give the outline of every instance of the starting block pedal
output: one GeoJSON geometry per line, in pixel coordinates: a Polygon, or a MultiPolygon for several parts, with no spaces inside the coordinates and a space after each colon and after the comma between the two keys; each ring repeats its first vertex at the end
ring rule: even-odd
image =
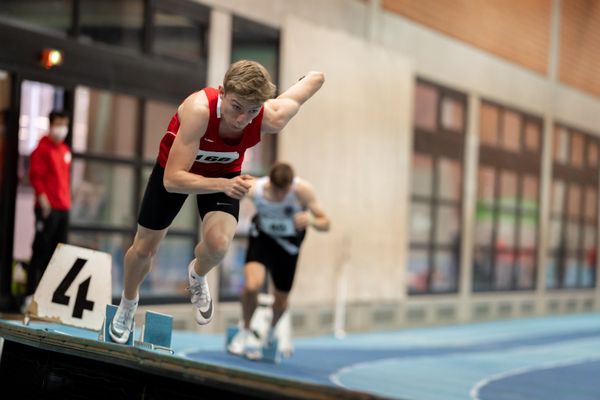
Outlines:
{"type": "MultiPolygon", "coordinates": [[[[172,316],[155,312],[147,311],[145,314],[144,323],[141,335],[140,340],[134,340],[135,326],[128,340],[124,345],[134,346],[154,350],[164,351],[173,354],[173,350],[171,348],[173,320],[172,316]]],[[[116,313],[118,307],[109,303],[106,307],[105,317],[99,337],[99,341],[105,342],[114,343],[109,333],[110,325],[116,313]]]]}
{"type": "Polygon", "coordinates": [[[278,348],[279,343],[278,339],[274,339],[274,340],[270,342],[266,340],[263,346],[262,351],[262,360],[273,363],[277,363],[281,362],[282,358],[282,354],[278,348]]]}
{"type": "Polygon", "coordinates": [[[227,351],[227,349],[234,337],[238,332],[240,328],[238,326],[234,325],[227,327],[226,336],[226,341],[225,345],[226,349],[227,351]]]}
{"type": "MultiPolygon", "coordinates": [[[[260,338],[262,344],[261,351],[258,356],[251,356],[242,354],[241,356],[245,356],[249,359],[255,361],[260,361],[260,360],[273,363],[279,363],[285,355],[279,350],[279,341],[278,339],[268,342],[266,337],[260,338]]],[[[228,348],[236,334],[240,331],[240,327],[236,325],[228,326],[226,333],[226,337],[225,350],[229,352],[228,348]]]]}
{"type": "Polygon", "coordinates": [[[142,328],[141,341],[135,343],[137,346],[149,348],[153,350],[159,350],[168,352],[172,354],[171,344],[172,338],[173,316],[155,312],[147,311],[145,314],[144,324],[142,328]]]}
{"type": "MultiPolygon", "coordinates": [[[[106,304],[105,316],[98,340],[104,342],[114,343],[109,333],[110,325],[116,313],[118,307],[111,304],[106,304]]],[[[135,344],[133,338],[135,333],[135,326],[129,337],[128,341],[123,345],[131,345],[135,344]]]]}

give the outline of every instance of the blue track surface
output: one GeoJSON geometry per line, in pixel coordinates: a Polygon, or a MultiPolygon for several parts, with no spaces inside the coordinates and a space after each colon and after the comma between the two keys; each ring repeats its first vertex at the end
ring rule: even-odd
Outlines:
{"type": "MultiPolygon", "coordinates": [[[[464,399],[499,400],[533,400],[600,399],[600,313],[543,318],[525,319],[432,328],[408,329],[400,331],[349,335],[341,341],[329,336],[295,339],[295,355],[279,364],[250,361],[224,353],[224,336],[178,331],[173,332],[174,357],[180,357],[237,370],[242,370],[304,382],[343,387],[386,397],[416,400],[445,400],[464,399]]],[[[68,334],[95,339],[97,333],[53,324],[34,323],[30,327],[38,329],[48,328],[68,334]]]]}

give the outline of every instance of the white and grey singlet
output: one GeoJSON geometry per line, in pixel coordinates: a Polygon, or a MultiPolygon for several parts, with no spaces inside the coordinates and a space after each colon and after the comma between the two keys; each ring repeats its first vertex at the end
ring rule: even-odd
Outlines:
{"type": "Polygon", "coordinates": [[[288,192],[282,201],[276,202],[267,200],[264,195],[264,188],[269,179],[268,177],[262,177],[257,180],[254,198],[254,202],[257,212],[257,217],[258,229],[272,238],[290,254],[296,254],[300,251],[298,245],[289,241],[290,238],[296,238],[299,234],[295,227],[294,220],[294,215],[299,212],[304,211],[295,192],[295,186],[301,178],[295,177],[288,192]]]}

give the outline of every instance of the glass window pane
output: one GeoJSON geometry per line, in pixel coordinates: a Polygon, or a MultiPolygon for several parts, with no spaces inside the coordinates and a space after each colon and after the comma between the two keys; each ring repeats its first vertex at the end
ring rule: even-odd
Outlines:
{"type": "Polygon", "coordinates": [[[595,275],[597,259],[597,251],[596,246],[592,248],[586,249],[585,258],[585,262],[582,271],[581,283],[582,287],[595,287],[595,275]]]}
{"type": "Polygon", "coordinates": [[[550,223],[549,247],[552,250],[558,249],[561,245],[566,246],[566,239],[563,234],[562,230],[563,228],[562,221],[559,219],[552,219],[550,223]]]}
{"type": "Polygon", "coordinates": [[[554,180],[552,187],[551,209],[553,214],[561,214],[565,211],[564,208],[564,201],[565,185],[563,181],[554,180]]]}
{"type": "Polygon", "coordinates": [[[462,178],[462,167],[460,162],[445,158],[441,158],[438,163],[439,191],[439,197],[448,200],[454,200],[459,201],[462,197],[462,186],[461,182],[462,178]]]}
{"type": "Polygon", "coordinates": [[[573,218],[578,218],[582,214],[581,205],[581,188],[574,184],[570,184],[568,191],[568,215],[573,218]]]}
{"type": "Polygon", "coordinates": [[[501,171],[500,182],[501,191],[500,200],[500,205],[505,208],[515,208],[517,203],[517,176],[514,172],[508,171],[501,171]]]}
{"type": "Polygon", "coordinates": [[[536,242],[537,218],[536,213],[525,213],[521,215],[520,222],[520,247],[523,249],[531,250],[535,248],[536,242]]]}
{"type": "Polygon", "coordinates": [[[475,235],[475,240],[477,245],[486,246],[491,245],[492,239],[492,235],[494,227],[494,213],[492,209],[483,206],[479,206],[477,210],[476,218],[475,235]]]}
{"type": "Polygon", "coordinates": [[[525,253],[520,255],[517,261],[516,267],[517,277],[516,289],[533,289],[535,282],[535,256],[531,253],[525,253]]]}
{"type": "Polygon", "coordinates": [[[491,253],[487,250],[480,250],[476,252],[474,257],[473,274],[473,290],[477,292],[482,291],[487,291],[491,289],[492,273],[491,253]]]}
{"type": "Polygon", "coordinates": [[[428,130],[436,130],[437,126],[437,115],[438,95],[438,91],[435,87],[422,83],[417,83],[415,94],[415,127],[428,130]]]}
{"type": "Polygon", "coordinates": [[[554,132],[553,139],[553,148],[554,160],[564,164],[568,162],[569,152],[569,134],[567,130],[561,127],[556,127],[554,132]]]}
{"type": "Polygon", "coordinates": [[[512,111],[505,110],[503,114],[502,133],[503,148],[513,151],[519,151],[521,146],[520,142],[521,138],[521,119],[520,115],[512,111]]]}
{"type": "Polygon", "coordinates": [[[432,195],[433,163],[432,156],[415,153],[413,155],[412,162],[411,193],[414,195],[429,197],[433,196],[432,195]]]}
{"type": "Polygon", "coordinates": [[[512,248],[515,244],[515,231],[516,217],[515,213],[511,212],[500,212],[499,219],[497,237],[497,245],[496,243],[497,248],[502,249],[512,248]]]}
{"type": "Polygon", "coordinates": [[[69,235],[69,244],[108,253],[112,255],[112,271],[111,275],[112,285],[112,297],[120,298],[123,288],[123,266],[124,256],[127,250],[130,246],[132,242],[133,234],[130,235],[121,233],[101,233],[85,231],[70,230],[69,235]]]}
{"type": "Polygon", "coordinates": [[[581,273],[580,286],[586,288],[591,288],[595,287],[595,266],[589,265],[585,265],[582,269],[581,273]]]}
{"type": "Polygon", "coordinates": [[[598,164],[599,153],[598,144],[595,140],[590,140],[588,141],[587,150],[587,166],[590,168],[597,168],[598,164]]]}
{"type": "Polygon", "coordinates": [[[579,248],[579,240],[581,231],[580,226],[577,222],[567,222],[566,226],[567,230],[566,242],[567,244],[567,249],[573,251],[577,251],[579,248]]]}
{"type": "Polygon", "coordinates": [[[0,3],[0,15],[7,18],[19,20],[36,27],[40,27],[47,28],[64,32],[68,31],[71,26],[72,6],[72,0],[2,0],[0,3]]]}
{"type": "Polygon", "coordinates": [[[237,237],[239,238],[235,238],[219,268],[220,279],[219,280],[219,298],[221,301],[236,300],[240,297],[244,284],[244,277],[243,268],[245,260],[247,244],[247,239],[237,237]]]}
{"type": "Polygon", "coordinates": [[[546,288],[550,289],[554,289],[558,287],[557,275],[559,267],[557,258],[553,256],[549,256],[547,260],[546,269],[546,288]]]}
{"type": "Polygon", "coordinates": [[[538,178],[534,176],[528,175],[524,175],[522,182],[523,186],[522,190],[521,209],[524,211],[536,211],[538,202],[538,178]]]}
{"type": "Polygon", "coordinates": [[[411,249],[409,254],[408,277],[408,285],[409,293],[425,293],[429,291],[428,281],[431,268],[429,264],[427,252],[423,250],[411,249]]]}
{"type": "Polygon", "coordinates": [[[537,123],[530,121],[528,121],[525,126],[525,145],[526,149],[530,151],[539,152],[540,150],[541,126],[537,123]]]}
{"type": "Polygon", "coordinates": [[[189,285],[187,274],[187,266],[194,257],[194,249],[196,242],[193,237],[183,236],[167,235],[167,237],[163,240],[155,257],[151,272],[147,276],[140,288],[140,297],[145,300],[153,297],[180,296],[185,298],[189,298],[189,293],[187,289],[189,285]]]}
{"type": "MultiPolygon", "coordinates": [[[[36,147],[40,139],[47,134],[49,126],[49,113],[54,109],[59,109],[64,108],[64,89],[60,87],[34,81],[24,80],[21,85],[21,94],[19,124],[19,154],[23,156],[29,156],[36,147]]],[[[27,179],[27,171],[23,171],[22,175],[27,179]]]]}
{"type": "Polygon", "coordinates": [[[139,109],[137,98],[131,96],[118,94],[112,92],[82,87],[77,87],[74,116],[73,151],[81,153],[91,153],[100,155],[130,157],[135,156],[136,143],[139,109]]]}
{"type": "Polygon", "coordinates": [[[279,42],[280,34],[279,30],[273,28],[256,22],[252,20],[239,17],[234,15],[232,25],[232,34],[231,57],[232,62],[242,59],[251,59],[261,63],[269,72],[275,84],[279,78],[279,42]]]}
{"type": "Polygon", "coordinates": [[[150,100],[146,102],[143,145],[143,156],[146,161],[155,161],[158,154],[160,141],[165,134],[170,121],[176,112],[178,106],[175,104],[159,102],[157,101],[150,100]]]}
{"type": "Polygon", "coordinates": [[[595,249],[596,245],[596,230],[595,225],[589,225],[589,224],[584,226],[584,249],[587,251],[591,251],[595,249]]]}
{"type": "Polygon", "coordinates": [[[597,188],[586,188],[586,196],[585,203],[586,201],[585,210],[585,216],[588,220],[592,222],[596,222],[597,210],[598,206],[597,203],[598,202],[597,197],[597,188]]]}
{"type": "Polygon", "coordinates": [[[133,167],[99,161],[74,159],[72,170],[72,186],[73,196],[72,207],[70,216],[72,224],[88,226],[94,224],[123,227],[134,227],[138,216],[132,211],[136,208],[132,206],[134,182],[134,172],[133,167]]]}
{"type": "Polygon", "coordinates": [[[584,138],[582,134],[578,133],[573,133],[571,136],[570,160],[570,164],[575,167],[580,168],[583,166],[584,146],[584,138]]]}
{"type": "Polygon", "coordinates": [[[464,103],[460,100],[449,97],[444,97],[442,100],[441,124],[444,129],[450,130],[462,133],[464,130],[464,103]]]}
{"type": "Polygon", "coordinates": [[[576,257],[569,257],[567,260],[567,264],[565,270],[562,281],[562,287],[571,288],[578,287],[579,283],[578,275],[579,267],[579,263],[576,257]]]}
{"type": "Polygon", "coordinates": [[[476,232],[475,239],[477,244],[484,245],[490,245],[492,240],[492,235],[494,228],[494,197],[495,175],[495,169],[484,167],[480,167],[478,173],[478,198],[476,216],[476,232]]]}
{"type": "Polygon", "coordinates": [[[435,262],[436,266],[431,279],[431,292],[452,292],[457,290],[459,257],[457,253],[451,252],[447,252],[437,251],[435,258],[435,262]]]}
{"type": "Polygon", "coordinates": [[[495,182],[495,170],[492,168],[484,167],[480,167],[478,171],[478,202],[485,204],[490,205],[494,203],[495,182]]]}
{"type": "Polygon", "coordinates": [[[438,205],[437,214],[435,239],[437,244],[451,244],[458,242],[459,228],[460,224],[459,217],[459,210],[457,207],[439,206],[438,205]]]}
{"type": "Polygon", "coordinates": [[[495,289],[501,290],[512,289],[513,287],[512,278],[513,280],[513,270],[514,254],[511,250],[510,252],[498,252],[496,255],[496,266],[494,276],[494,280],[493,285],[495,289]]]}
{"type": "Polygon", "coordinates": [[[168,56],[184,60],[197,61],[206,57],[207,32],[208,28],[207,24],[201,22],[181,15],[177,15],[164,11],[158,11],[155,15],[154,48],[154,52],[159,55],[168,56]]]}
{"type": "Polygon", "coordinates": [[[278,42],[271,43],[259,44],[250,43],[238,44],[231,50],[232,62],[233,62],[243,59],[250,59],[261,63],[268,71],[274,83],[278,82],[278,71],[279,63],[278,42]]]}
{"type": "Polygon", "coordinates": [[[424,204],[416,202],[413,202],[411,206],[411,214],[410,218],[411,224],[411,243],[430,243],[431,222],[432,224],[429,204],[424,204]]]}
{"type": "Polygon", "coordinates": [[[136,50],[141,50],[142,46],[142,39],[144,16],[144,0],[80,0],[80,35],[85,38],[104,43],[136,50]]]}
{"type": "Polygon", "coordinates": [[[498,131],[499,111],[497,107],[487,103],[482,103],[480,113],[480,131],[481,143],[492,146],[498,146],[498,131]]]}

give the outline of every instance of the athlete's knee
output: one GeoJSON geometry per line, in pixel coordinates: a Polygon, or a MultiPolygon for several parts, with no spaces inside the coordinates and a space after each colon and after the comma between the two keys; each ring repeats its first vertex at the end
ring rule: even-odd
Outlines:
{"type": "Polygon", "coordinates": [[[210,232],[203,239],[203,243],[206,249],[212,258],[221,259],[224,257],[229,247],[231,242],[231,238],[227,235],[221,233],[215,232],[210,232]]]}
{"type": "Polygon", "coordinates": [[[135,240],[128,251],[136,258],[145,259],[154,257],[158,250],[158,246],[146,241],[142,240],[135,240]]]}
{"type": "Polygon", "coordinates": [[[160,244],[166,233],[166,229],[159,231],[149,229],[138,225],[138,229],[135,235],[134,240],[127,253],[127,256],[142,259],[151,259],[157,252],[160,244]]]}
{"type": "Polygon", "coordinates": [[[244,289],[243,287],[244,292],[248,294],[249,295],[255,295],[257,296],[261,288],[262,284],[262,283],[257,280],[247,279],[246,279],[244,283],[244,289]]]}
{"type": "Polygon", "coordinates": [[[256,261],[248,261],[244,266],[244,283],[245,287],[251,290],[258,292],[262,287],[264,283],[265,277],[265,267],[263,264],[256,261]]]}

